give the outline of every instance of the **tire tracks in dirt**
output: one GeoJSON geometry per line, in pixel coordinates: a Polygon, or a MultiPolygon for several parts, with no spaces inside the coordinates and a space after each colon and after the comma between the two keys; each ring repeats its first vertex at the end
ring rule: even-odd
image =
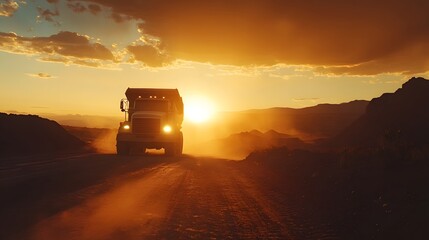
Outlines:
{"type": "Polygon", "coordinates": [[[97,185],[91,186],[66,196],[65,198],[81,198],[80,204],[49,217],[35,224],[27,238],[36,240],[43,239],[81,240],[114,239],[336,239],[324,228],[314,227],[298,216],[299,212],[294,205],[289,205],[285,195],[271,191],[260,184],[261,179],[253,175],[252,171],[260,171],[256,169],[249,171],[232,162],[222,160],[184,156],[182,158],[134,169],[123,174],[114,176],[97,185]]]}

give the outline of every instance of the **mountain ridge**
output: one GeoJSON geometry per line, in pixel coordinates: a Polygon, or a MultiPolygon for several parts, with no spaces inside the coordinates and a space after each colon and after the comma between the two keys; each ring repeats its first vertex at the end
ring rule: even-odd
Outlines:
{"type": "Polygon", "coordinates": [[[0,136],[0,155],[18,154],[19,155],[49,153],[68,151],[78,151],[82,150],[87,146],[84,142],[69,133],[55,121],[40,117],[36,115],[21,115],[0,113],[0,132],[2,133],[0,136]]]}
{"type": "Polygon", "coordinates": [[[341,143],[349,145],[360,146],[367,146],[377,144],[384,141],[404,141],[408,144],[429,144],[429,80],[419,77],[413,77],[405,83],[393,93],[384,93],[379,97],[375,98],[370,101],[364,114],[338,135],[333,138],[333,142],[337,144],[341,143]]]}

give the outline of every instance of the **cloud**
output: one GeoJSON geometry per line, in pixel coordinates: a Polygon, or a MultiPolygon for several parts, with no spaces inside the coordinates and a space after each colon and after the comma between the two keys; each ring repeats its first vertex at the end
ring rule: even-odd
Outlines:
{"type": "Polygon", "coordinates": [[[125,2],[112,0],[85,0],[111,8],[113,15],[132,17],[143,22],[144,33],[160,38],[169,56],[178,59],[219,64],[244,65],[273,65],[278,63],[300,65],[323,66],[334,72],[349,72],[349,66],[360,66],[352,71],[372,74],[395,71],[421,72],[429,70],[423,54],[411,54],[409,46],[420,46],[429,41],[429,0],[391,1],[384,0],[376,1],[365,0],[359,1],[330,0],[324,1],[289,1],[267,0],[230,1],[225,0],[211,1],[196,1],[186,0],[182,1],[166,0],[149,1],[131,0],[125,2]],[[330,69],[331,66],[346,67],[330,69]]]}
{"type": "Polygon", "coordinates": [[[88,9],[80,2],[75,2],[77,3],[67,3],[67,5],[73,12],[78,13],[84,12],[88,9]]]}
{"type": "Polygon", "coordinates": [[[114,12],[111,15],[111,17],[115,22],[120,23],[130,20],[131,20],[131,17],[128,16],[123,14],[119,14],[114,12]]]}
{"type": "MultiPolygon", "coordinates": [[[[82,13],[88,11],[92,14],[95,15],[97,15],[102,9],[99,5],[95,4],[85,4],[81,2],[68,2],[67,5],[73,12],[78,13],[82,13]]],[[[123,21],[129,20],[129,17],[125,16],[122,16],[118,14],[114,13],[115,16],[114,17],[112,16],[115,20],[116,21],[122,22],[123,21]]]]}
{"type": "Polygon", "coordinates": [[[172,59],[170,58],[159,50],[159,49],[154,46],[148,45],[131,45],[127,47],[128,52],[131,53],[132,57],[130,61],[133,62],[133,61],[137,61],[141,62],[147,66],[152,67],[162,67],[171,63],[172,59]]]}
{"type": "Polygon", "coordinates": [[[37,17],[37,19],[38,21],[43,20],[53,23],[58,26],[60,25],[59,21],[55,20],[55,18],[59,16],[59,10],[57,9],[53,10],[53,11],[49,9],[44,9],[40,7],[37,8],[39,14],[37,17]]]}
{"type": "Polygon", "coordinates": [[[101,13],[101,7],[99,5],[93,4],[88,4],[88,8],[89,10],[92,14],[97,15],[100,11],[101,13]]]}
{"type": "Polygon", "coordinates": [[[39,59],[46,61],[61,62],[68,64],[76,64],[96,67],[101,66],[103,61],[117,62],[117,61],[112,52],[107,48],[99,43],[91,43],[89,36],[80,35],[74,32],[69,32],[65,31],[48,37],[27,37],[19,36],[14,33],[4,33],[0,32],[0,51],[22,54],[39,55],[39,59]]]}
{"type": "Polygon", "coordinates": [[[19,5],[16,1],[10,0],[0,0],[0,16],[4,16],[7,17],[11,16],[18,10],[19,6],[19,5]]]}
{"type": "Polygon", "coordinates": [[[292,75],[283,75],[271,73],[272,74],[269,74],[270,77],[283,79],[284,80],[289,80],[291,76],[292,75]]]}
{"type": "Polygon", "coordinates": [[[402,78],[396,79],[385,79],[372,78],[368,79],[362,80],[362,83],[373,85],[380,84],[401,84],[408,80],[409,79],[400,79],[402,78]]]}
{"type": "Polygon", "coordinates": [[[30,74],[26,74],[29,76],[39,78],[46,78],[44,79],[53,78],[55,77],[51,75],[46,73],[39,73],[33,74],[35,73],[28,73],[30,74]]]}
{"type": "Polygon", "coordinates": [[[402,73],[406,75],[412,75],[429,71],[429,38],[411,43],[400,50],[382,57],[374,59],[361,63],[349,66],[328,66],[316,68],[316,71],[323,73],[343,74],[352,75],[372,75],[383,72],[384,73],[402,73]]]}

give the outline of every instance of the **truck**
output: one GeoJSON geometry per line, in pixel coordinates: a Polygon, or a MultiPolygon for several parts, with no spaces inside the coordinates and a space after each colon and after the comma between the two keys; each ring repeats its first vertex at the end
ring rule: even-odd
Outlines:
{"type": "Polygon", "coordinates": [[[155,149],[159,150],[163,148],[166,155],[173,156],[181,155],[183,150],[183,134],[181,130],[182,126],[184,111],[184,106],[182,98],[179,93],[178,89],[139,88],[128,88],[125,93],[126,97],[120,100],[120,110],[125,113],[125,118],[123,122],[120,122],[118,132],[116,138],[116,144],[117,154],[122,155],[127,155],[138,150],[155,149]]]}

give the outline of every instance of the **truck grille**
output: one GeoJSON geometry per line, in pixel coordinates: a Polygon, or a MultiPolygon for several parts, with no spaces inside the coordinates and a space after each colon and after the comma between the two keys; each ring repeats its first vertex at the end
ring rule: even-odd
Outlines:
{"type": "Polygon", "coordinates": [[[132,124],[132,129],[133,133],[138,134],[156,134],[160,132],[160,121],[159,119],[147,118],[134,118],[132,124]]]}

